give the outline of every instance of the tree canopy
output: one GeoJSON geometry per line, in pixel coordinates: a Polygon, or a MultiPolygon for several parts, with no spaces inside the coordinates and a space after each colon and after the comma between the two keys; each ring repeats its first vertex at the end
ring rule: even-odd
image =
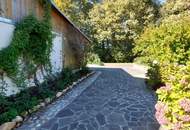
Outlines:
{"type": "Polygon", "coordinates": [[[151,0],[131,1],[133,0],[106,0],[99,2],[99,0],[94,0],[90,2],[87,0],[79,0],[81,1],[73,0],[55,0],[55,2],[62,11],[76,24],[92,39],[93,43],[91,50],[99,55],[102,61],[107,62],[128,62],[133,60],[132,49],[134,45],[134,39],[137,38],[144,28],[146,26],[151,23],[155,22],[158,15],[158,8],[157,4],[151,0]]]}
{"type": "Polygon", "coordinates": [[[132,61],[133,58],[132,51],[131,51],[133,47],[134,39],[138,37],[144,27],[151,23],[154,23],[156,20],[158,12],[158,8],[156,4],[150,0],[133,1],[129,0],[104,0],[103,2],[95,5],[93,9],[89,12],[90,22],[93,28],[94,32],[94,38],[96,39],[97,43],[95,47],[96,52],[100,55],[101,59],[106,62],[127,62],[132,61]]]}
{"type": "Polygon", "coordinates": [[[190,0],[167,0],[163,6],[161,10],[163,16],[176,15],[178,15],[184,13],[190,13],[190,0]]]}

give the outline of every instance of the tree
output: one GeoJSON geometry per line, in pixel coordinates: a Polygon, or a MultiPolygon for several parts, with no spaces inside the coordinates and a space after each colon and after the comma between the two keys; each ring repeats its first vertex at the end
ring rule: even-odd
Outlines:
{"type": "Polygon", "coordinates": [[[190,13],[190,0],[167,0],[161,9],[161,12],[163,17],[167,17],[173,15],[187,14],[190,13]]]}
{"type": "Polygon", "coordinates": [[[142,31],[144,27],[151,23],[154,23],[156,20],[158,12],[158,8],[156,4],[150,0],[139,0],[141,1],[134,0],[136,1],[128,0],[104,0],[102,3],[96,4],[89,14],[91,26],[92,24],[94,31],[94,37],[98,43],[94,45],[94,49],[100,56],[103,61],[108,62],[127,62],[132,61],[133,58],[132,49],[134,45],[134,39],[136,39],[142,31]]]}

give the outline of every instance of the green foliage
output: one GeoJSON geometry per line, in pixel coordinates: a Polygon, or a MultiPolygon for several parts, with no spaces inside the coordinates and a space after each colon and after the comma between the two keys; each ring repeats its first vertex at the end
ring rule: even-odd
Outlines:
{"type": "Polygon", "coordinates": [[[96,64],[101,65],[102,62],[101,61],[98,55],[94,53],[88,53],[87,56],[87,64],[96,64]]]}
{"type": "Polygon", "coordinates": [[[134,46],[134,39],[137,38],[145,26],[146,26],[150,23],[154,23],[156,19],[157,8],[156,4],[149,0],[134,1],[128,0],[105,0],[99,4],[96,4],[93,9],[89,12],[90,22],[92,26],[93,31],[93,36],[96,42],[96,45],[94,46],[94,50],[100,57],[103,62],[129,62],[133,60],[133,56],[132,49],[134,46]]]}
{"type": "Polygon", "coordinates": [[[161,9],[161,13],[163,17],[167,17],[170,16],[172,17],[176,15],[188,14],[189,12],[190,3],[189,5],[190,1],[190,0],[167,0],[167,1],[163,6],[161,9]]]}
{"type": "Polygon", "coordinates": [[[156,90],[157,86],[160,86],[158,85],[162,84],[162,82],[160,72],[160,66],[158,64],[154,63],[153,63],[149,65],[149,70],[148,68],[147,76],[150,78],[147,80],[147,84],[155,90],[156,90]]]}
{"type": "Polygon", "coordinates": [[[0,124],[10,121],[16,117],[17,115],[21,115],[21,117],[24,112],[32,112],[28,110],[31,110],[41,102],[45,100],[47,98],[54,98],[56,93],[57,92],[61,91],[70,85],[75,81],[76,81],[83,76],[87,75],[90,71],[89,72],[88,68],[82,68],[82,69],[74,73],[69,69],[65,69],[61,74],[60,76],[55,79],[48,79],[48,81],[41,84],[40,85],[39,87],[33,87],[26,89],[22,90],[21,92],[16,95],[10,96],[11,97],[6,97],[0,96],[0,124]]]}
{"type": "Polygon", "coordinates": [[[58,7],[83,31],[86,35],[90,37],[94,44],[90,46],[92,47],[90,51],[99,55],[100,59],[104,62],[129,62],[133,60],[133,54],[132,49],[134,46],[134,39],[140,34],[144,27],[150,23],[154,23],[159,15],[158,10],[158,6],[151,0],[132,1],[130,0],[106,0],[102,1],[96,0],[91,0],[91,2],[88,0],[66,0],[68,1],[62,0],[54,0],[58,7]]]}
{"type": "Polygon", "coordinates": [[[6,112],[1,114],[0,117],[0,124],[5,123],[3,122],[7,122],[15,118],[18,114],[16,109],[13,108],[11,109],[10,110],[6,112]]]}
{"type": "Polygon", "coordinates": [[[185,130],[189,128],[190,116],[188,109],[190,109],[190,94],[189,96],[190,89],[189,84],[190,86],[190,68],[189,60],[190,56],[190,21],[189,16],[183,15],[179,15],[174,18],[169,17],[168,19],[164,18],[159,25],[150,26],[146,28],[144,32],[136,41],[136,46],[134,50],[135,54],[145,61],[142,61],[146,63],[151,63],[150,68],[147,75],[149,76],[148,84],[152,86],[155,89],[157,89],[158,101],[156,105],[156,117],[160,124],[165,126],[165,129],[174,129],[185,130]],[[153,64],[152,65],[153,61],[157,61],[157,64],[153,64]]]}
{"type": "Polygon", "coordinates": [[[53,36],[51,30],[52,30],[50,21],[49,8],[48,3],[44,1],[44,6],[45,10],[44,19],[41,21],[37,20],[33,15],[30,15],[26,17],[19,23],[16,26],[11,44],[6,48],[0,51],[0,70],[6,73],[7,73],[8,76],[12,78],[19,87],[22,86],[26,86],[24,85],[23,85],[26,78],[32,76],[30,75],[35,75],[36,70],[40,67],[44,67],[46,69],[51,67],[50,64],[50,60],[49,58],[52,46],[52,40],[53,36]]]}
{"type": "Polygon", "coordinates": [[[146,63],[147,62],[151,62],[154,60],[156,60],[160,62],[164,62],[165,64],[174,62],[180,64],[184,64],[189,60],[190,54],[190,26],[190,19],[187,17],[181,17],[176,21],[171,21],[163,22],[161,25],[153,27],[152,26],[147,28],[141,36],[136,42],[136,46],[134,50],[137,56],[144,57],[146,63]]]}

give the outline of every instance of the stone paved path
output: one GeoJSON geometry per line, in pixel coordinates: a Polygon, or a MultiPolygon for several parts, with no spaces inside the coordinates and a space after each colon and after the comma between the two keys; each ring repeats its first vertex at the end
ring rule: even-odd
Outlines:
{"type": "MultiPolygon", "coordinates": [[[[62,109],[54,116],[48,121],[41,125],[37,130],[158,130],[159,126],[154,116],[155,111],[154,107],[156,100],[151,91],[147,89],[144,83],[144,80],[140,78],[136,78],[132,76],[126,72],[126,68],[100,68],[95,70],[103,72],[93,84],[92,84],[84,91],[71,103],[66,107],[62,109]]],[[[18,129],[19,130],[31,130],[25,126],[18,129]]]]}

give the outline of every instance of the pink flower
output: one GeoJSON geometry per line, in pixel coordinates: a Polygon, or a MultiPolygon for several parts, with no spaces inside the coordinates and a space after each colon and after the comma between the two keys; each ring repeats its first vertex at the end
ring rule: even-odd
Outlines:
{"type": "Polygon", "coordinates": [[[155,116],[157,120],[161,125],[165,125],[169,123],[169,121],[165,115],[167,111],[168,108],[167,105],[163,104],[165,103],[159,102],[155,105],[155,107],[156,111],[155,116]]]}
{"type": "Polygon", "coordinates": [[[158,111],[165,111],[167,109],[167,105],[164,104],[164,103],[160,101],[159,100],[155,106],[155,109],[158,111]]]}
{"type": "Polygon", "coordinates": [[[185,115],[180,118],[183,122],[190,122],[190,115],[185,115]]]}
{"type": "Polygon", "coordinates": [[[163,90],[168,92],[171,91],[172,88],[170,84],[166,84],[166,85],[161,87],[160,90],[163,90]]]}
{"type": "Polygon", "coordinates": [[[190,99],[185,98],[183,99],[179,102],[179,104],[186,112],[190,112],[190,99]]]}
{"type": "Polygon", "coordinates": [[[185,79],[181,79],[180,84],[184,85],[188,85],[188,81],[184,78],[185,79]]]}
{"type": "Polygon", "coordinates": [[[182,122],[178,122],[174,124],[174,129],[172,130],[181,130],[182,126],[182,122]]]}
{"type": "Polygon", "coordinates": [[[159,123],[159,124],[163,125],[167,125],[169,122],[169,121],[165,115],[161,113],[156,112],[155,116],[157,120],[159,123]]]}

